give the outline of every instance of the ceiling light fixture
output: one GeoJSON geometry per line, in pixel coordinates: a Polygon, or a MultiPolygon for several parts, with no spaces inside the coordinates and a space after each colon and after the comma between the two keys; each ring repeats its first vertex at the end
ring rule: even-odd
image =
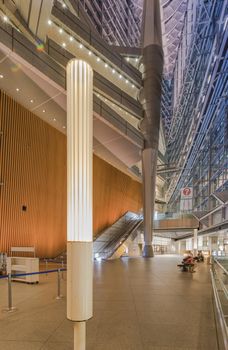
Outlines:
{"type": "Polygon", "coordinates": [[[97,62],[100,62],[100,58],[98,56],[97,58],[97,62]]]}
{"type": "Polygon", "coordinates": [[[0,74],[0,79],[3,79],[4,77],[4,75],[0,74]]]}
{"type": "Polygon", "coordinates": [[[130,82],[126,79],[125,83],[126,81],[126,85],[127,84],[130,82]]]}
{"type": "Polygon", "coordinates": [[[126,59],[129,63],[130,58],[128,57],[126,59]]]}
{"type": "Polygon", "coordinates": [[[63,129],[66,129],[66,126],[64,124],[63,129]]]}
{"type": "Polygon", "coordinates": [[[70,35],[69,39],[71,42],[75,39],[71,36],[70,35]]]}
{"type": "Polygon", "coordinates": [[[53,118],[54,123],[56,120],[56,118],[53,118]]]}
{"type": "Polygon", "coordinates": [[[115,74],[115,69],[112,69],[112,73],[115,74]]]}
{"type": "Polygon", "coordinates": [[[120,73],[119,78],[122,79],[122,75],[120,73]]]}
{"type": "Polygon", "coordinates": [[[31,98],[30,103],[34,103],[34,100],[32,99],[31,98]]]}
{"type": "Polygon", "coordinates": [[[62,5],[63,8],[66,8],[66,4],[64,2],[62,5]]]}
{"type": "Polygon", "coordinates": [[[52,25],[52,21],[49,19],[48,21],[48,25],[51,26],[52,25]]]}
{"type": "Polygon", "coordinates": [[[108,68],[108,64],[106,62],[105,64],[105,68],[108,68]]]}
{"type": "Polygon", "coordinates": [[[66,48],[64,47],[66,47],[66,43],[64,41],[62,44],[62,47],[66,48]]]}
{"type": "Polygon", "coordinates": [[[44,113],[47,111],[44,109],[41,111],[44,113]]]}
{"type": "Polygon", "coordinates": [[[81,45],[80,43],[79,48],[82,49],[83,47],[82,43],[81,45]]]}
{"type": "Polygon", "coordinates": [[[18,88],[16,88],[16,91],[19,92],[21,90],[18,88]]]}
{"type": "Polygon", "coordinates": [[[63,33],[63,29],[61,27],[59,30],[60,35],[61,34],[63,33]]]}
{"type": "Polygon", "coordinates": [[[91,57],[92,53],[90,50],[88,53],[91,57]]]}
{"type": "Polygon", "coordinates": [[[8,22],[8,17],[4,15],[3,17],[3,21],[6,22],[8,22]]]}

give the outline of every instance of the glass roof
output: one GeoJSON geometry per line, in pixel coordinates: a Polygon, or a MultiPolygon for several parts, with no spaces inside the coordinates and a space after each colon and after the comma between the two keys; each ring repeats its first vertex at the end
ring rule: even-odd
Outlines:
{"type": "MultiPolygon", "coordinates": [[[[172,75],[177,55],[178,48],[181,38],[185,14],[186,14],[188,0],[160,0],[161,8],[162,27],[163,39],[163,46],[165,62],[164,69],[164,73],[169,76],[172,75]]],[[[143,0],[132,0],[131,6],[134,12],[139,19],[140,27],[142,20],[143,0]]]]}
{"type": "Polygon", "coordinates": [[[181,38],[184,20],[187,8],[187,0],[161,0],[161,13],[162,21],[163,43],[164,56],[165,58],[164,73],[168,75],[172,74],[174,67],[177,55],[179,45],[181,38]]]}

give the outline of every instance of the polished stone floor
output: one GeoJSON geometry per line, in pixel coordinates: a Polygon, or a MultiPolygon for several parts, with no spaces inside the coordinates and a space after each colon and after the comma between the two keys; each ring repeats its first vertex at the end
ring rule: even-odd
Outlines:
{"type": "MultiPolygon", "coordinates": [[[[103,262],[96,262],[94,268],[94,318],[87,323],[87,350],[218,350],[212,300],[212,293],[209,272],[209,267],[205,264],[199,264],[195,273],[181,273],[176,266],[181,257],[171,256],[158,256],[152,259],[144,259],[140,258],[130,259],[124,258],[119,260],[103,262]]],[[[19,310],[11,315],[0,312],[0,350],[73,350],[73,336],[72,325],[65,317],[66,299],[56,300],[56,276],[52,274],[51,276],[42,275],[40,285],[29,285],[13,282],[13,289],[14,305],[19,310]]],[[[7,282],[0,279],[0,309],[7,305],[7,282]]],[[[63,295],[65,295],[65,275],[62,283],[63,295]]]]}

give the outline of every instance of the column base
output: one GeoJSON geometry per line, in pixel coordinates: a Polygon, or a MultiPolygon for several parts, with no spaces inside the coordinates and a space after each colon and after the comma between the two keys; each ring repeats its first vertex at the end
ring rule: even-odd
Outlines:
{"type": "Polygon", "coordinates": [[[148,245],[145,245],[143,249],[142,256],[146,258],[153,257],[154,257],[154,254],[152,244],[148,245]]]}
{"type": "Polygon", "coordinates": [[[67,244],[67,318],[72,321],[78,322],[79,323],[90,319],[93,315],[93,243],[84,241],[83,242],[77,241],[68,241],[67,244]]]}

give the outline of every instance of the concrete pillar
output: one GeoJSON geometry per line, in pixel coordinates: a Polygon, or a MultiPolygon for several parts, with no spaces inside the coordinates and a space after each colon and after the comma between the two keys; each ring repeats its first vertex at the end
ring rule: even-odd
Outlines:
{"type": "Polygon", "coordinates": [[[144,148],[142,152],[143,186],[144,208],[144,238],[145,244],[143,254],[144,257],[152,257],[153,255],[152,243],[153,221],[155,198],[156,172],[158,148],[160,123],[161,86],[163,65],[163,55],[161,29],[160,7],[159,0],[145,0],[144,3],[143,28],[143,54],[140,69],[141,67],[143,82],[143,87],[139,94],[139,99],[142,105],[144,113],[143,119],[140,125],[140,128],[144,136],[144,148]]]}
{"type": "Polygon", "coordinates": [[[198,252],[198,229],[194,229],[193,232],[193,255],[196,256],[198,252]]]}
{"type": "Polygon", "coordinates": [[[78,323],[74,325],[75,350],[85,350],[86,346],[85,331],[85,321],[92,317],[92,281],[93,277],[92,242],[92,141],[92,124],[93,120],[92,111],[92,97],[93,75],[91,67],[85,62],[80,60],[72,59],[67,66],[67,242],[67,319],[78,323]]]}

